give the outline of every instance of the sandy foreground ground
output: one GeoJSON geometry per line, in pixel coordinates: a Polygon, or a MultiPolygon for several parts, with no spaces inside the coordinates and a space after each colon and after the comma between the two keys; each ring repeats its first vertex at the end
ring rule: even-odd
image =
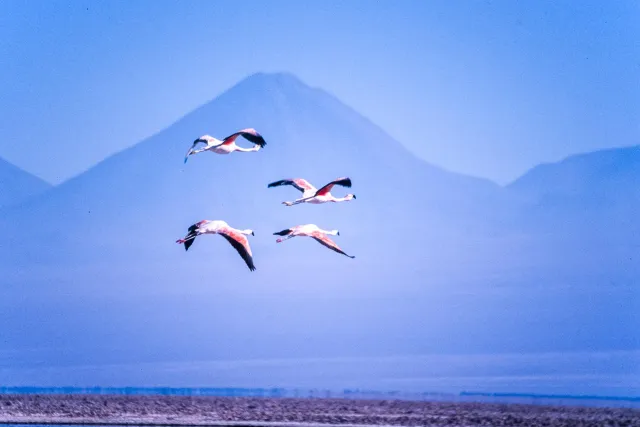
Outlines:
{"type": "Polygon", "coordinates": [[[425,402],[390,400],[307,399],[278,398],[150,396],[58,395],[0,395],[0,423],[63,424],[197,425],[234,426],[312,426],[338,424],[344,427],[357,425],[416,426],[533,426],[640,426],[640,410],[620,408],[559,407],[509,404],[425,402]]]}

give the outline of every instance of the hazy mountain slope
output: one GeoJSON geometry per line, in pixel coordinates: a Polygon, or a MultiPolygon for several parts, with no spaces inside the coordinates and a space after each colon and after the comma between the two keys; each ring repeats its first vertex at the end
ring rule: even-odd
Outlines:
{"type": "Polygon", "coordinates": [[[0,208],[19,203],[31,196],[38,194],[50,188],[49,184],[37,177],[28,173],[8,162],[0,158],[0,208]]]}
{"type": "Polygon", "coordinates": [[[571,156],[561,162],[539,165],[531,170],[508,186],[512,190],[524,194],[541,203],[557,200],[561,203],[567,203],[573,201],[581,201],[585,207],[590,206],[598,208],[606,207],[602,204],[622,203],[630,200],[637,201],[640,190],[640,146],[634,146],[615,149],[611,149],[571,156]]]}
{"type": "Polygon", "coordinates": [[[534,168],[508,186],[509,190],[527,199],[527,213],[524,217],[530,224],[545,228],[561,226],[561,230],[584,234],[585,237],[617,234],[619,238],[627,241],[640,231],[637,213],[640,208],[640,146],[616,148],[571,156],[560,162],[540,165],[534,168]]]}
{"type": "MultiPolygon", "coordinates": [[[[255,74],[164,130],[35,199],[0,213],[0,256],[9,261],[1,266],[5,282],[0,300],[0,320],[4,325],[0,345],[19,350],[23,363],[45,359],[60,364],[137,362],[223,358],[307,357],[444,352],[496,352],[631,347],[636,339],[618,326],[637,319],[625,283],[615,294],[599,287],[593,277],[610,278],[611,264],[585,263],[602,254],[572,254],[561,261],[547,243],[530,235],[515,215],[522,209],[517,196],[487,181],[451,173],[421,161],[370,122],[321,90],[312,89],[288,74],[255,74]],[[188,253],[173,242],[193,223],[202,218],[227,220],[233,227],[254,229],[257,236],[250,238],[258,271],[251,274],[231,247],[219,236],[200,237],[188,253]],[[279,203],[299,196],[294,188],[266,189],[269,181],[301,176],[318,186],[338,176],[352,177],[353,189],[335,189],[334,194],[356,193],[357,201],[332,205],[284,207],[279,203]],[[256,153],[199,154],[183,165],[183,157],[192,140],[206,132],[221,138],[243,127],[256,127],[267,139],[267,148],[256,153]],[[297,238],[278,245],[271,233],[304,222],[342,231],[336,242],[356,259],[339,256],[309,239],[297,238]],[[577,290],[566,286],[585,280],[584,286],[577,290]],[[600,320],[604,312],[611,313],[606,323],[600,320]]],[[[633,268],[623,277],[635,277],[633,268]]]]}

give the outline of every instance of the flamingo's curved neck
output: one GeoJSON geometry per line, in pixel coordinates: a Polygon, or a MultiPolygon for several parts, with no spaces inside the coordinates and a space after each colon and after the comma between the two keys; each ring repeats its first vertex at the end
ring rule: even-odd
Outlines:
{"type": "Polygon", "coordinates": [[[334,235],[334,236],[338,234],[338,230],[326,230],[320,229],[318,230],[325,234],[334,235]]]}
{"type": "Polygon", "coordinates": [[[343,202],[352,200],[352,197],[351,197],[348,195],[344,197],[339,197],[337,198],[332,196],[332,201],[335,202],[343,202]]]}
{"type": "Polygon", "coordinates": [[[260,148],[260,146],[258,145],[253,146],[255,147],[249,148],[244,148],[237,146],[235,147],[235,151],[246,152],[254,152],[259,150],[260,148]]]}

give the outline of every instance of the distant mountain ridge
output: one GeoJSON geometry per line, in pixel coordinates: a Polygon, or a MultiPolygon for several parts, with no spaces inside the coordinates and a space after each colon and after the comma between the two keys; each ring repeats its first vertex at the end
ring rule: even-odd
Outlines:
{"type": "Polygon", "coordinates": [[[23,170],[1,158],[0,159],[0,208],[17,204],[50,188],[52,186],[43,180],[23,170]]]}
{"type": "Polygon", "coordinates": [[[617,234],[620,241],[633,241],[633,236],[640,234],[640,224],[637,220],[640,209],[640,145],[636,145],[573,155],[558,162],[538,165],[507,186],[507,190],[525,199],[526,212],[522,216],[522,221],[539,230],[559,230],[577,235],[584,239],[603,238],[617,234]]]}
{"type": "Polygon", "coordinates": [[[636,192],[640,187],[628,184],[640,184],[640,145],[601,150],[592,152],[573,155],[558,162],[538,165],[506,187],[537,199],[547,196],[567,197],[568,198],[584,196],[588,194],[608,195],[613,196],[619,194],[621,185],[626,185],[625,190],[636,192]]]}

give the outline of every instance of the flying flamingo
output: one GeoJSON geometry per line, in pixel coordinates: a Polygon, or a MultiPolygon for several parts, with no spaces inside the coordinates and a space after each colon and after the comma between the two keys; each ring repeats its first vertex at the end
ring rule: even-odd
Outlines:
{"type": "Polygon", "coordinates": [[[318,190],[305,180],[300,178],[294,179],[285,179],[268,184],[268,188],[284,185],[291,185],[303,192],[303,197],[292,202],[286,201],[281,203],[287,206],[291,206],[302,203],[320,204],[330,202],[338,202],[349,201],[357,197],[353,194],[347,194],[345,197],[339,198],[334,197],[330,192],[334,185],[338,185],[350,188],[352,184],[350,178],[346,177],[342,178],[339,178],[327,184],[318,190]]]}
{"type": "Polygon", "coordinates": [[[195,154],[205,151],[211,151],[218,154],[228,154],[235,151],[244,152],[255,152],[267,145],[264,139],[254,128],[247,128],[239,131],[225,138],[221,141],[209,135],[204,135],[195,140],[185,156],[184,163],[186,163],[189,156],[195,154]],[[235,142],[238,136],[241,136],[254,144],[254,148],[243,148],[236,145],[235,142]],[[204,143],[207,145],[200,149],[194,149],[200,143],[204,143]]]}
{"type": "Polygon", "coordinates": [[[188,250],[193,243],[196,237],[203,234],[220,234],[233,246],[243,259],[251,271],[255,270],[250,246],[248,240],[244,235],[255,235],[251,229],[241,230],[235,229],[231,227],[224,221],[217,220],[213,221],[209,220],[202,220],[195,224],[191,225],[188,229],[188,234],[183,238],[176,241],[179,244],[184,244],[185,250],[188,250]]]}
{"type": "Polygon", "coordinates": [[[347,254],[334,243],[327,235],[340,235],[339,230],[333,230],[329,231],[321,229],[314,224],[308,224],[304,225],[300,225],[274,233],[274,235],[287,236],[283,238],[278,238],[275,242],[280,243],[291,238],[298,236],[306,236],[311,237],[321,244],[330,249],[351,258],[355,258],[355,256],[351,256],[347,254]]]}

